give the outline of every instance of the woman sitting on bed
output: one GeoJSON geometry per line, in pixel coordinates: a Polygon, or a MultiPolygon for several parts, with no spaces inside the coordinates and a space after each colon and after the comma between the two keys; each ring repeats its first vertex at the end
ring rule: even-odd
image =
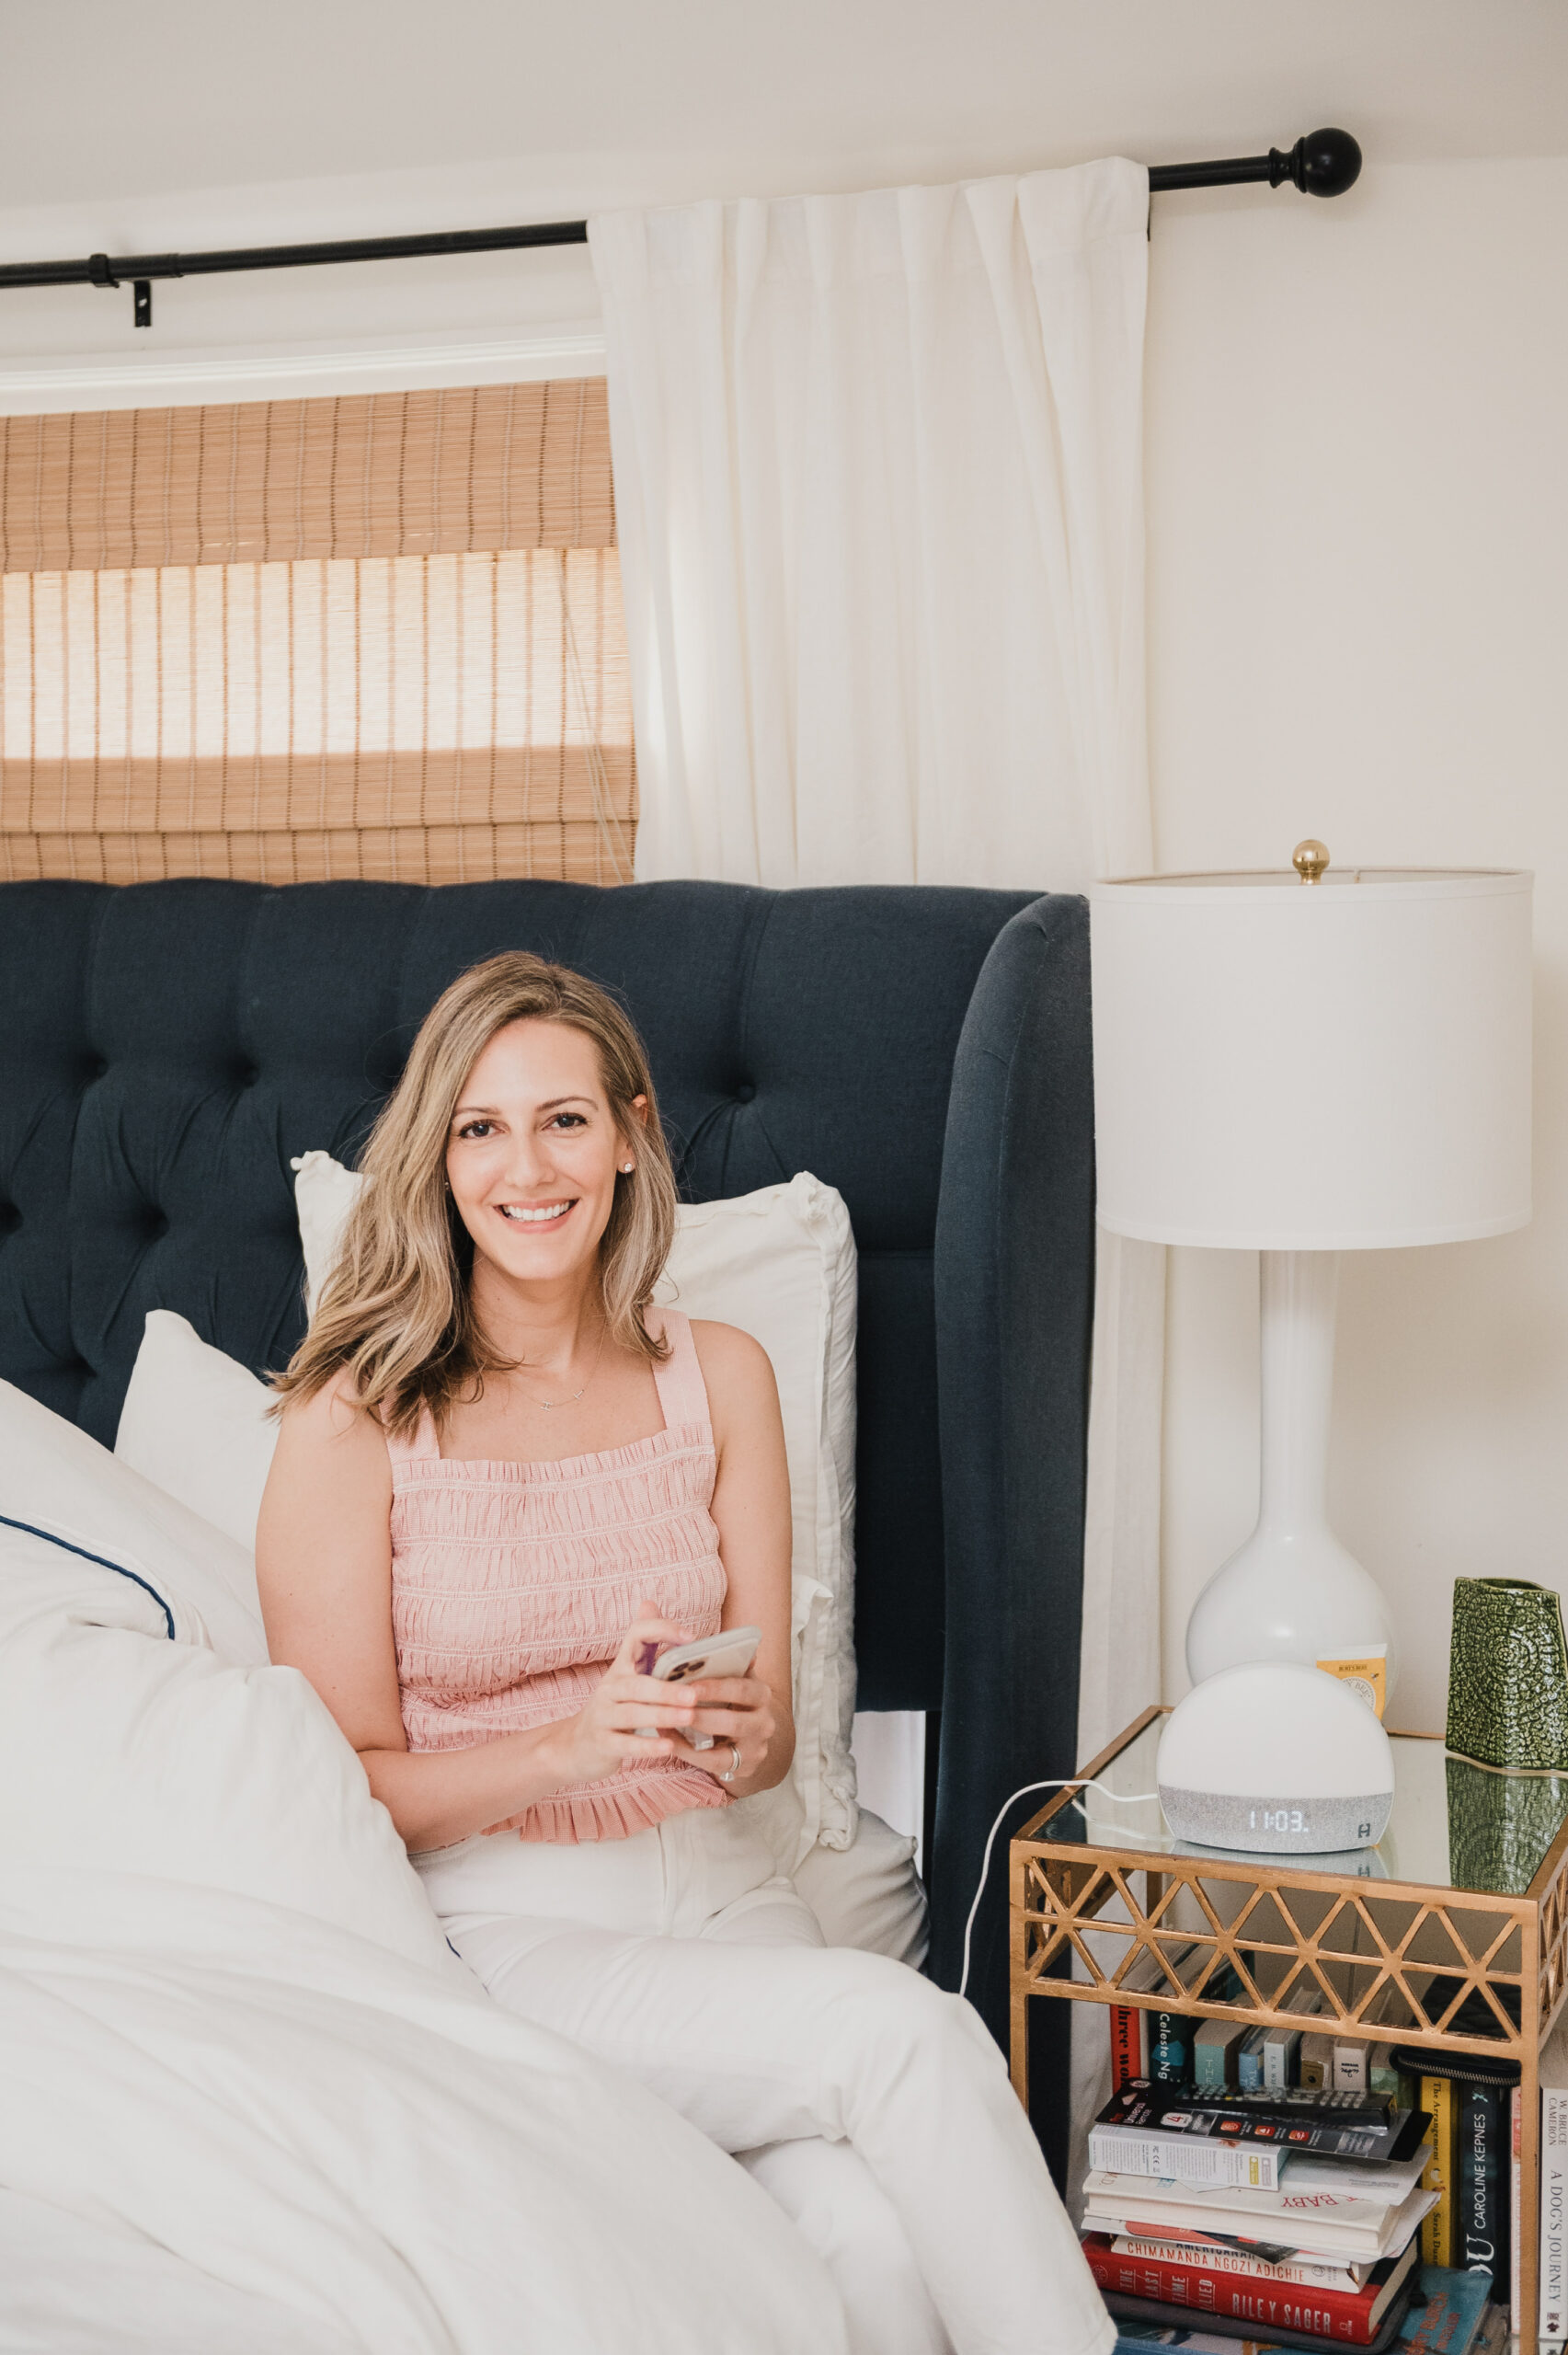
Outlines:
{"type": "Polygon", "coordinates": [[[505,954],[460,976],[429,1015],[372,1138],[341,1257],[286,1376],[280,1437],[260,1517],[258,1564],[272,1659],[302,1669],[333,1712],[406,1843],[451,1942],[499,2002],[635,2074],[759,2176],[833,2268],[860,2354],[1100,2355],[1114,2336],[996,2050],[970,2008],[892,1959],[824,1946],[816,1920],[732,1800],[779,1784],[790,1766],[790,1503],[782,1427],[770,1361],[745,1333],[650,1305],[671,1244],[677,1194],[643,1047],[625,1016],[598,986],[526,954],[505,954]],[[707,1684],[665,1684],[640,1671],[658,1648],[745,1624],[763,1632],[749,1672],[707,1684]]]}

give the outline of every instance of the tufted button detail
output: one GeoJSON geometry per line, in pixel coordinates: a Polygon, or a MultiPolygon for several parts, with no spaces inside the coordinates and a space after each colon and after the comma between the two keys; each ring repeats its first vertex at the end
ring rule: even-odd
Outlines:
{"type": "Polygon", "coordinates": [[[22,1223],[21,1212],[14,1203],[0,1201],[0,1235],[8,1235],[16,1231],[22,1223]]]}
{"type": "Polygon", "coordinates": [[[734,1089],[734,1098],[738,1103],[746,1104],[753,1100],[757,1092],[755,1084],[750,1081],[741,1081],[734,1089]]]}
{"type": "Polygon", "coordinates": [[[234,1075],[235,1086],[242,1091],[257,1085],[260,1076],[259,1069],[253,1063],[244,1063],[236,1066],[234,1075]]]}
{"type": "Polygon", "coordinates": [[[151,1240],[161,1240],[169,1231],[169,1220],[162,1211],[150,1206],[146,1212],[144,1221],[145,1232],[151,1240]]]}
{"type": "Polygon", "coordinates": [[[94,1056],[88,1059],[85,1067],[86,1079],[89,1083],[99,1080],[107,1075],[109,1066],[107,1057],[94,1056]]]}

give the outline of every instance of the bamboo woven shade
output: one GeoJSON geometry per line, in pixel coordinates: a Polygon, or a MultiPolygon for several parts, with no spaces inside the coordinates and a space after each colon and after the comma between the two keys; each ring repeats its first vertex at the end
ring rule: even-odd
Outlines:
{"type": "Polygon", "coordinates": [[[17,417],[0,419],[0,570],[39,572],[555,547],[608,547],[615,543],[605,383],[601,378],[517,385],[208,407],[17,417]]]}
{"type": "Polygon", "coordinates": [[[529,874],[606,882],[629,879],[635,815],[635,754],[602,380],[439,393],[6,420],[0,443],[0,875],[132,880],[194,872],[276,881],[355,876],[441,881],[529,874]]]}

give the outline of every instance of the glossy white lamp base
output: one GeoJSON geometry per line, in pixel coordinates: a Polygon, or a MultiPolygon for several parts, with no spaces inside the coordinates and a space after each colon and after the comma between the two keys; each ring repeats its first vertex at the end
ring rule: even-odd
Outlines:
{"type": "Polygon", "coordinates": [[[1395,1662],[1387,1605],[1374,1580],[1336,1539],[1326,1520],[1326,1483],[1338,1267],[1336,1253],[1265,1251],[1260,1255],[1262,1434],[1259,1517],[1253,1534],[1209,1580],[1193,1609],[1186,1636],[1186,1662],[1195,1683],[1228,1667],[1253,1660],[1289,1660],[1310,1666],[1328,1656],[1386,1650],[1388,1686],[1391,1688],[1395,1662]]]}

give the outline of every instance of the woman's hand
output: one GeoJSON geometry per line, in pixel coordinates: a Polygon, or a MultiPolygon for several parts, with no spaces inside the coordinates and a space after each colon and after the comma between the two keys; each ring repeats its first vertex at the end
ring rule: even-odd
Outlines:
{"type": "Polygon", "coordinates": [[[704,1679],[665,1688],[685,1694],[697,1706],[686,1736],[670,1743],[671,1753],[714,1776],[738,1794],[750,1786],[750,1778],[767,1763],[777,1722],[772,1688],[756,1672],[755,1664],[742,1676],[725,1679],[704,1679]],[[714,1747],[698,1751],[689,1746],[691,1734],[713,1736],[714,1747]]]}
{"type": "MultiPolygon", "coordinates": [[[[639,1602],[637,1616],[584,1708],[544,1729],[553,1788],[575,1787],[601,1780],[634,1763],[662,1756],[702,1761],[708,1753],[692,1753],[678,1734],[693,1727],[699,1714],[694,1690],[683,1684],[666,1683],[640,1671],[643,1661],[654,1659],[661,1648],[692,1640],[691,1631],[647,1614],[647,1604],[639,1602]]],[[[521,1813],[484,1828],[494,1833],[520,1827],[524,1818],[521,1813]]],[[[717,1753],[727,1763],[728,1751],[717,1753]]]]}

